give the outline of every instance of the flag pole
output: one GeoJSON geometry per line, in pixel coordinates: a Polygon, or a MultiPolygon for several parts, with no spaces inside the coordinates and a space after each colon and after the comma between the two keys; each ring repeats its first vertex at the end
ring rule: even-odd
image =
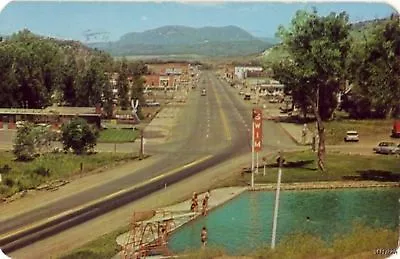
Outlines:
{"type": "Polygon", "coordinates": [[[252,155],[251,172],[251,187],[254,188],[254,120],[252,123],[252,144],[251,142],[252,148],[252,155]]]}

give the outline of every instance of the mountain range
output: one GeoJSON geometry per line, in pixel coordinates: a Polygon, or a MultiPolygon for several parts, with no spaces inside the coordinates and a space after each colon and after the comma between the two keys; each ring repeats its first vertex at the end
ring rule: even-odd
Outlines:
{"type": "Polygon", "coordinates": [[[277,40],[270,38],[259,38],[255,37],[246,31],[236,26],[194,28],[185,26],[165,26],[142,32],[133,32],[123,35],[118,41],[110,42],[88,43],[87,46],[108,52],[114,56],[147,55],[176,55],[187,54],[209,56],[243,56],[256,53],[260,53],[277,43],[277,40]]]}

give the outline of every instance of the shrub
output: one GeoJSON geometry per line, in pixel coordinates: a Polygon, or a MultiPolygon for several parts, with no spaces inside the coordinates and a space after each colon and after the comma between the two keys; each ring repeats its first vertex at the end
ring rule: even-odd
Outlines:
{"type": "Polygon", "coordinates": [[[41,166],[37,168],[35,168],[33,172],[38,175],[45,177],[51,176],[50,175],[50,170],[42,166],[41,166]]]}
{"type": "Polygon", "coordinates": [[[25,123],[20,127],[18,128],[16,137],[14,140],[14,149],[13,151],[17,158],[17,160],[24,161],[32,160],[36,156],[48,152],[51,146],[51,143],[54,139],[54,135],[51,131],[49,127],[45,126],[35,126],[31,123],[25,123]]]}
{"type": "Polygon", "coordinates": [[[7,164],[5,165],[1,168],[0,169],[0,174],[6,174],[10,172],[11,171],[11,167],[7,164]]]}
{"type": "Polygon", "coordinates": [[[69,123],[63,124],[62,129],[62,141],[65,152],[71,149],[77,154],[85,153],[93,149],[96,144],[98,136],[98,132],[89,125],[84,119],[78,118],[74,118],[69,123]]]}
{"type": "Polygon", "coordinates": [[[5,178],[4,180],[4,184],[9,187],[12,187],[15,183],[13,179],[9,178],[5,178]]]}
{"type": "Polygon", "coordinates": [[[14,146],[13,153],[17,156],[17,160],[24,161],[32,160],[34,158],[35,150],[35,142],[34,137],[32,133],[33,125],[29,123],[25,123],[20,127],[18,128],[16,138],[15,136],[14,142],[14,146]]]}

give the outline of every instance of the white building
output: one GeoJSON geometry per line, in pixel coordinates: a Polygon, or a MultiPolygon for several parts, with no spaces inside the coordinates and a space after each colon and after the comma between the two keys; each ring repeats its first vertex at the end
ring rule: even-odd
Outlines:
{"type": "Polygon", "coordinates": [[[239,80],[241,80],[247,77],[247,72],[250,71],[255,71],[259,72],[263,71],[263,69],[262,67],[254,66],[242,66],[240,67],[235,67],[234,72],[234,73],[239,80]]]}

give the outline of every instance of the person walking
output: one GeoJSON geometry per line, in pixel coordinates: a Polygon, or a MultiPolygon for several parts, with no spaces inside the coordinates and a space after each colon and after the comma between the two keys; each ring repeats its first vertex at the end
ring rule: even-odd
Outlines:
{"type": "Polygon", "coordinates": [[[302,144],[306,144],[307,133],[308,129],[307,128],[307,124],[305,124],[303,125],[302,134],[302,144]]]}
{"type": "Polygon", "coordinates": [[[191,206],[190,210],[193,212],[197,211],[198,209],[198,196],[196,192],[194,192],[192,198],[191,202],[191,206]]]}
{"type": "Polygon", "coordinates": [[[210,195],[210,190],[206,190],[208,191],[206,192],[205,196],[207,199],[208,200],[209,199],[211,194],[210,195]]]}
{"type": "Polygon", "coordinates": [[[208,198],[205,196],[202,202],[202,215],[204,216],[208,215],[207,214],[208,198]]]}

